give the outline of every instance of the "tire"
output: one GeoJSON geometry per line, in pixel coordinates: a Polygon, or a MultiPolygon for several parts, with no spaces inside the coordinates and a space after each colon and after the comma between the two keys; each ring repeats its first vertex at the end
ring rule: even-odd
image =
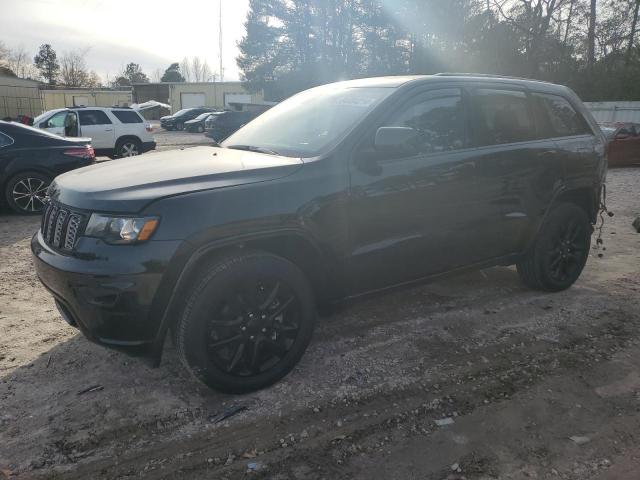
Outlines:
{"type": "Polygon", "coordinates": [[[306,277],[297,266],[285,259],[265,252],[237,253],[213,264],[196,279],[175,328],[175,340],[178,354],[186,368],[201,382],[213,389],[228,393],[246,393],[269,386],[281,379],[296,365],[306,349],[312,336],[315,320],[315,306],[312,290],[306,277]]]}
{"type": "Polygon", "coordinates": [[[198,125],[197,130],[198,133],[203,133],[204,131],[204,127],[202,125],[198,125]]]}
{"type": "Polygon", "coordinates": [[[20,214],[33,215],[40,214],[44,208],[47,189],[52,181],[50,177],[37,172],[22,172],[11,178],[7,183],[5,189],[5,198],[8,205],[13,211],[20,214]]]}
{"type": "Polygon", "coordinates": [[[185,130],[184,129],[184,123],[182,122],[178,122],[176,125],[176,130],[181,131],[185,130]]]}
{"type": "Polygon", "coordinates": [[[590,249],[592,228],[588,217],[585,211],[576,205],[568,203],[562,203],[551,211],[542,226],[533,246],[529,252],[516,266],[523,283],[533,289],[552,292],[562,291],[570,287],[579,277],[587,261],[590,249]]]}
{"type": "Polygon", "coordinates": [[[141,153],[141,142],[136,139],[126,138],[118,140],[115,150],[116,154],[119,158],[125,158],[140,155],[141,153]]]}

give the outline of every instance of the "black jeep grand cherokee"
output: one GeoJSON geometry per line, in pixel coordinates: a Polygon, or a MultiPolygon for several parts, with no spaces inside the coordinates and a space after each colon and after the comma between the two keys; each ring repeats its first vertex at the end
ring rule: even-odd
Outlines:
{"type": "Polygon", "coordinates": [[[604,137],[577,97],[568,88],[536,81],[469,75],[436,75],[355,80],[318,87],[292,97],[243,127],[220,146],[165,152],[96,165],[61,175],[54,181],[40,231],[33,237],[32,248],[39,277],[55,298],[63,317],[93,341],[117,347],[142,347],[159,361],[166,334],[171,333],[186,368],[210,387],[229,392],[245,392],[265,387],[283,377],[299,361],[311,338],[317,305],[463,269],[514,264],[527,286],[547,291],[565,290],[576,281],[586,262],[606,171],[604,137]]]}

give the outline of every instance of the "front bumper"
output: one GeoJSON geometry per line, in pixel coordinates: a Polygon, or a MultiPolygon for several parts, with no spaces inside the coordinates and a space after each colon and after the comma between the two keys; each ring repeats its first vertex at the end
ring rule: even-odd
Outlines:
{"type": "Polygon", "coordinates": [[[79,328],[89,340],[109,346],[139,346],[152,343],[156,336],[166,304],[165,295],[156,295],[161,286],[168,263],[181,243],[176,241],[151,241],[140,245],[128,246],[114,246],[105,244],[97,239],[80,238],[74,255],[62,255],[45,244],[39,231],[32,239],[31,246],[37,275],[43,284],[52,294],[61,313],[67,322],[79,328]]]}

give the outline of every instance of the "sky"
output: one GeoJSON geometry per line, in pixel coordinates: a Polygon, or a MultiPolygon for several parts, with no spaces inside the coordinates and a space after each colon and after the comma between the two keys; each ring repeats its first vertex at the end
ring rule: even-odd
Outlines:
{"type": "Polygon", "coordinates": [[[239,74],[235,61],[238,52],[237,43],[245,34],[244,23],[248,8],[248,0],[0,0],[0,39],[9,47],[23,46],[32,57],[42,43],[50,43],[60,57],[66,50],[89,49],[86,57],[88,68],[96,71],[103,80],[115,78],[129,61],[138,63],[149,77],[159,67],[163,72],[170,63],[179,62],[185,57],[198,56],[206,60],[215,74],[219,70],[218,23],[219,1],[223,4],[223,64],[225,80],[239,80],[239,74]]]}

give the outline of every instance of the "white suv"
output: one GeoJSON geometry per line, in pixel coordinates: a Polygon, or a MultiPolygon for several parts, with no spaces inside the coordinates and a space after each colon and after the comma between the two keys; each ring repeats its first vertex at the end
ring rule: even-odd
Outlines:
{"type": "Polygon", "coordinates": [[[112,157],[127,157],[137,155],[156,148],[156,144],[151,133],[153,129],[138,112],[129,108],[121,107],[73,107],[47,111],[34,119],[34,126],[65,137],[91,137],[92,145],[97,155],[106,155],[112,157]]]}

